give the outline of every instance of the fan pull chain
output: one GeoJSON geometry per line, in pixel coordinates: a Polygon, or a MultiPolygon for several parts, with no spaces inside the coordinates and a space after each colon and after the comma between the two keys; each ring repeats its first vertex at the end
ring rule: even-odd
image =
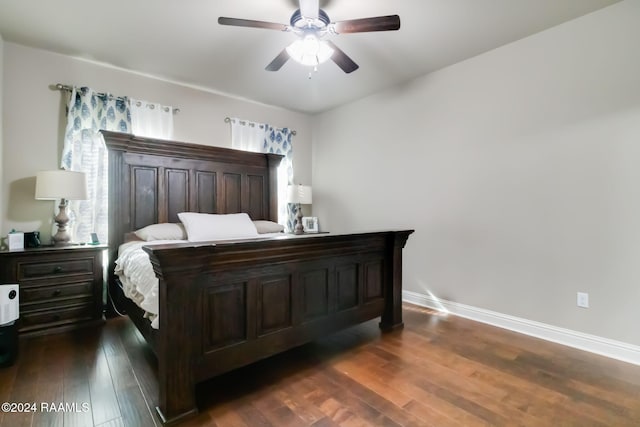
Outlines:
{"type": "MultiPolygon", "coordinates": [[[[316,66],[318,65],[314,66],[313,71],[313,72],[318,72],[318,67],[316,66]]],[[[308,79],[312,79],[312,72],[310,71],[308,75],[308,79]]]]}

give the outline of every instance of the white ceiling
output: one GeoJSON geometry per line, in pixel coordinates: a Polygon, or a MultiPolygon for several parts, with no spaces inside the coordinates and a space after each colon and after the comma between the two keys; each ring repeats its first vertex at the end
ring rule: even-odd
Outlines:
{"type": "Polygon", "coordinates": [[[309,69],[290,60],[277,72],[268,72],[263,69],[293,38],[293,34],[270,30],[217,25],[217,17],[222,16],[259,20],[288,24],[291,15],[297,7],[297,0],[114,0],[97,2],[82,0],[0,0],[0,34],[8,41],[101,62],[230,95],[303,112],[315,113],[357,99],[385,88],[444,67],[617,2],[613,0],[321,0],[320,4],[333,21],[394,14],[401,15],[401,30],[395,31],[337,35],[331,39],[361,67],[347,75],[331,62],[322,64],[309,80],[309,69]]]}

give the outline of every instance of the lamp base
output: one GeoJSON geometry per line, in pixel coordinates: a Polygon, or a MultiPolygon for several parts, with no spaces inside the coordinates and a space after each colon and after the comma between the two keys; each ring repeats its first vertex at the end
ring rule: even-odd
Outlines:
{"type": "Polygon", "coordinates": [[[295,228],[294,230],[294,234],[299,235],[304,234],[304,228],[302,222],[302,214],[301,205],[299,204],[297,205],[296,222],[295,228]]]}
{"type": "Polygon", "coordinates": [[[58,215],[54,219],[58,227],[57,233],[52,237],[52,241],[55,246],[63,246],[71,244],[71,237],[67,231],[67,226],[69,219],[66,210],[68,203],[67,199],[62,198],[60,202],[58,215]]]}
{"type": "Polygon", "coordinates": [[[54,246],[64,246],[71,245],[71,239],[69,234],[65,230],[61,231],[60,228],[57,233],[53,236],[52,237],[52,242],[54,246]]]}

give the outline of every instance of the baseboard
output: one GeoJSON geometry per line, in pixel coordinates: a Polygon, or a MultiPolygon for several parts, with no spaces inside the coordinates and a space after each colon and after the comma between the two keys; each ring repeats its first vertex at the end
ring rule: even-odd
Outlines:
{"type": "Polygon", "coordinates": [[[640,346],[626,343],[533,321],[458,303],[439,299],[431,296],[404,290],[403,295],[403,301],[466,318],[557,343],[637,365],[640,365],[640,346]]]}

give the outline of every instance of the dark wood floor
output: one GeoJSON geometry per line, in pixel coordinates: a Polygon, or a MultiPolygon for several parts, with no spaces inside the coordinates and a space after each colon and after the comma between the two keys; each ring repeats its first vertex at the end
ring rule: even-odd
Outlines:
{"type": "MultiPolygon", "coordinates": [[[[407,304],[404,308],[405,329],[382,335],[373,321],[225,375],[198,386],[200,414],[181,426],[396,426],[507,425],[557,426],[640,426],[640,367],[620,362],[456,317],[449,317],[407,304]]],[[[0,402],[35,403],[38,411],[29,413],[0,413],[0,426],[127,426],[138,427],[160,425],[153,412],[157,391],[155,359],[129,321],[121,318],[109,320],[103,328],[22,340],[18,362],[13,367],[0,369],[0,402]],[[66,403],[71,411],[42,412],[42,402],[61,410],[60,403],[66,403]]]]}

